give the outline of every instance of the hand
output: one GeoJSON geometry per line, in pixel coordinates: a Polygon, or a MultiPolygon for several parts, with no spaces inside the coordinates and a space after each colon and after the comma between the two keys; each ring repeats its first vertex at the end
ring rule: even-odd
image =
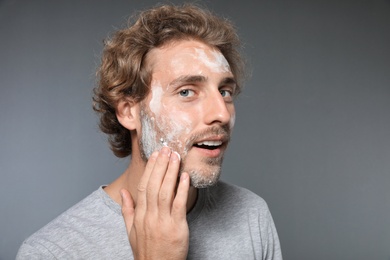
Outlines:
{"type": "Polygon", "coordinates": [[[126,189],[121,189],[122,201],[122,211],[129,239],[135,259],[185,259],[188,253],[189,235],[189,230],[186,218],[186,206],[189,188],[189,178],[188,173],[182,173],[178,186],[177,183],[180,161],[178,154],[174,153],[167,147],[163,147],[160,152],[154,152],[149,159],[142,177],[138,186],[137,202],[135,207],[132,197],[126,189]]]}

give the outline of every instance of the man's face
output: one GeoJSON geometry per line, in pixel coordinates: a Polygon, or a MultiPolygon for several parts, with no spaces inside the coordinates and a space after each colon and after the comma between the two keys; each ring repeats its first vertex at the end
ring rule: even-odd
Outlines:
{"type": "Polygon", "coordinates": [[[233,99],[236,89],[236,85],[233,75],[225,58],[220,52],[198,41],[179,41],[151,50],[146,59],[146,63],[152,70],[151,90],[147,97],[141,103],[141,129],[142,135],[139,143],[142,158],[146,161],[154,151],[166,145],[180,155],[182,160],[180,173],[185,171],[189,173],[192,185],[197,188],[210,186],[216,183],[219,178],[223,155],[228,143],[231,131],[234,125],[235,113],[233,99]]]}

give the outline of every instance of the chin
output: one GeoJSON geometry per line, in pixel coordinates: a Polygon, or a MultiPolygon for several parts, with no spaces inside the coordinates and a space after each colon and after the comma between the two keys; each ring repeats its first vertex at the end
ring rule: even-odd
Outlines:
{"type": "Polygon", "coordinates": [[[190,185],[196,188],[206,188],[211,187],[217,184],[219,180],[221,173],[221,167],[223,160],[223,156],[213,158],[203,158],[199,160],[192,160],[187,157],[186,156],[182,162],[180,172],[187,172],[189,175],[191,181],[190,185]]]}
{"type": "MultiPolygon", "coordinates": [[[[184,171],[189,173],[190,178],[191,182],[191,186],[195,187],[196,188],[206,188],[211,187],[217,184],[221,174],[221,167],[219,166],[215,166],[211,168],[213,169],[198,169],[184,170],[184,171]]],[[[212,167],[208,167],[206,168],[210,168],[212,167]]]]}

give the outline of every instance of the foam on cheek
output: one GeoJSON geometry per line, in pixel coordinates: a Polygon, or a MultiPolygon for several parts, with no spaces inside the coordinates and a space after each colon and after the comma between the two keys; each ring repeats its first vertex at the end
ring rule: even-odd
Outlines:
{"type": "Polygon", "coordinates": [[[161,101],[163,93],[163,90],[161,84],[157,81],[152,83],[151,91],[152,93],[152,97],[149,103],[149,107],[151,111],[152,112],[157,115],[158,114],[160,113],[161,107],[161,101]]]}
{"type": "Polygon", "coordinates": [[[155,120],[152,116],[152,121],[156,120],[155,123],[159,130],[160,134],[159,138],[153,128],[146,125],[144,132],[145,136],[150,136],[149,140],[155,140],[158,138],[158,143],[145,143],[144,145],[149,155],[155,149],[159,147],[166,146],[177,149],[183,150],[184,146],[183,141],[179,138],[182,137],[184,132],[185,133],[189,134],[190,130],[189,118],[185,117],[185,114],[174,111],[168,112],[168,108],[162,103],[162,98],[164,91],[159,81],[153,81],[151,91],[151,99],[149,103],[149,108],[156,118],[155,120]]]}
{"type": "Polygon", "coordinates": [[[168,121],[169,121],[169,131],[167,131],[166,136],[167,139],[169,143],[176,143],[178,147],[182,148],[182,144],[179,138],[180,138],[181,135],[187,131],[188,131],[186,126],[176,118],[171,116],[169,116],[165,119],[168,121]]]}
{"type": "Polygon", "coordinates": [[[156,142],[157,134],[154,128],[153,127],[153,123],[155,120],[154,116],[149,119],[148,120],[146,116],[142,116],[142,140],[144,151],[146,158],[149,158],[155,149],[157,149],[157,144],[156,142]]]}
{"type": "Polygon", "coordinates": [[[230,118],[229,125],[230,129],[234,129],[233,128],[235,124],[236,117],[234,113],[233,113],[230,118]]]}
{"type": "Polygon", "coordinates": [[[168,147],[168,145],[165,139],[161,137],[160,140],[160,142],[163,146],[168,147]]]}
{"type": "Polygon", "coordinates": [[[191,122],[188,116],[184,113],[180,113],[176,111],[171,111],[170,114],[165,115],[161,115],[160,120],[160,125],[163,130],[165,136],[160,139],[161,144],[171,147],[178,150],[182,151],[184,156],[187,152],[187,148],[185,145],[185,140],[181,140],[183,137],[183,135],[188,135],[191,129],[191,122]]]}
{"type": "Polygon", "coordinates": [[[149,119],[147,115],[141,115],[142,119],[142,139],[144,151],[147,158],[156,150],[166,146],[179,151],[184,155],[186,154],[185,140],[182,140],[184,135],[189,134],[190,131],[191,121],[188,115],[179,111],[174,110],[170,111],[161,101],[162,101],[163,90],[161,86],[158,82],[153,82],[152,88],[151,99],[149,103],[149,109],[153,115],[149,119]]]}
{"type": "Polygon", "coordinates": [[[223,55],[219,52],[214,50],[210,51],[211,57],[211,58],[207,55],[204,49],[195,48],[196,56],[197,54],[196,58],[200,61],[212,71],[218,73],[228,72],[230,71],[230,67],[227,61],[223,55]]]}

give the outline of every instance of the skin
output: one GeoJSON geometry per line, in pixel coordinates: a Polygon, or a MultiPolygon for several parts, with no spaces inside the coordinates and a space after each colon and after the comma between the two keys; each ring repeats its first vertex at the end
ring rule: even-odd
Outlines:
{"type": "Polygon", "coordinates": [[[189,232],[186,214],[194,205],[197,197],[197,187],[203,187],[215,184],[219,176],[223,155],[228,143],[231,130],[234,124],[235,114],[233,99],[236,86],[233,76],[225,59],[220,52],[199,41],[185,40],[167,44],[151,50],[146,57],[146,65],[152,69],[151,91],[143,101],[136,103],[129,99],[119,102],[117,109],[117,117],[120,123],[130,131],[132,139],[132,159],[126,171],[104,190],[117,202],[122,205],[122,211],[132,249],[136,259],[185,259],[188,251],[189,232]],[[194,144],[204,142],[218,144],[213,150],[201,148],[194,144]]]}
{"type": "Polygon", "coordinates": [[[231,82],[227,84],[226,79],[232,79],[232,75],[227,61],[219,51],[214,50],[203,44],[196,45],[192,41],[179,47],[182,51],[177,53],[177,48],[172,48],[167,47],[153,50],[148,55],[147,64],[151,65],[154,71],[151,86],[151,93],[143,103],[143,113],[141,117],[145,136],[141,139],[140,146],[143,146],[141,151],[146,151],[144,157],[145,161],[153,151],[167,145],[180,154],[182,161],[181,172],[186,170],[190,175],[192,185],[196,187],[207,187],[215,184],[219,177],[224,150],[227,146],[214,150],[218,154],[193,160],[195,153],[191,154],[194,142],[205,140],[227,142],[230,136],[230,131],[234,124],[234,106],[232,106],[232,96],[234,92],[235,84],[231,82]],[[221,114],[223,123],[212,125],[208,127],[196,127],[202,119],[194,117],[209,112],[204,110],[204,106],[215,106],[214,90],[217,95],[222,95],[222,106],[228,105],[220,111],[227,114],[221,114]],[[205,81],[215,80],[216,88],[210,90],[205,88],[209,83],[205,81]],[[221,79],[209,77],[209,75],[217,75],[226,81],[219,82],[221,79]],[[161,59],[161,54],[166,55],[170,59],[161,59]],[[229,125],[223,122],[229,117],[229,125]],[[212,102],[206,105],[205,101],[212,102]]]}

